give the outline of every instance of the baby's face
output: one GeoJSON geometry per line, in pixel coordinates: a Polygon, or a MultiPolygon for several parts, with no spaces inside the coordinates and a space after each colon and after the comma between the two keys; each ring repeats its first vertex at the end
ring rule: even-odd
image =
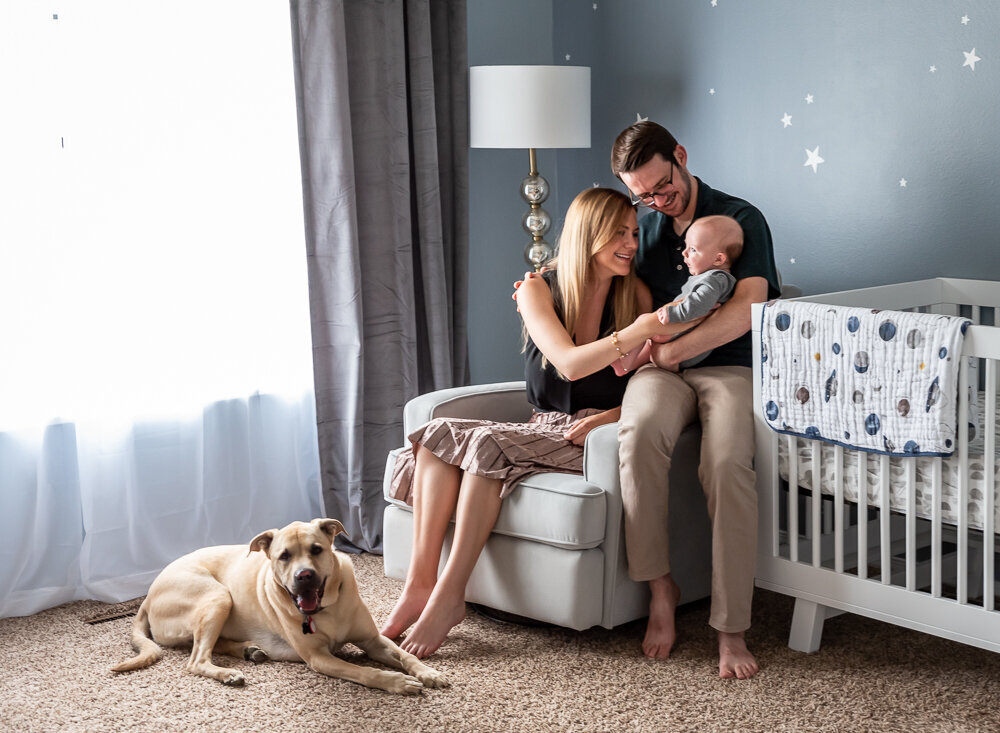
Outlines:
{"type": "Polygon", "coordinates": [[[708,270],[718,267],[720,263],[716,260],[721,252],[718,244],[712,241],[701,228],[692,227],[685,236],[686,246],[683,255],[686,264],[691,275],[698,275],[708,270]]]}

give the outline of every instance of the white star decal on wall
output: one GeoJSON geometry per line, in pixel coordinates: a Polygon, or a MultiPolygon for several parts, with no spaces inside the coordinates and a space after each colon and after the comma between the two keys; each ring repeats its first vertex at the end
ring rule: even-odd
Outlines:
{"type": "Polygon", "coordinates": [[[792,124],[792,118],[787,112],[783,116],[780,121],[782,122],[784,128],[786,128],[792,124]]]}
{"type": "Polygon", "coordinates": [[[929,69],[930,73],[935,73],[937,69],[935,65],[931,65],[929,69]]]}
{"type": "Polygon", "coordinates": [[[805,98],[806,103],[808,104],[812,104],[814,103],[814,99],[812,94],[807,94],[805,98]]]}
{"type": "Polygon", "coordinates": [[[566,54],[565,57],[565,58],[568,62],[571,58],[571,56],[570,54],[566,54]]]}
{"type": "Polygon", "coordinates": [[[593,10],[595,10],[595,12],[598,8],[598,4],[596,2],[594,3],[593,4],[593,10]]]}
{"type": "Polygon", "coordinates": [[[806,149],[807,159],[803,166],[812,166],[814,173],[816,173],[818,165],[825,162],[824,159],[819,156],[818,151],[818,146],[812,151],[806,149]]]}
{"type": "Polygon", "coordinates": [[[907,181],[904,177],[899,180],[899,186],[902,187],[906,187],[907,185],[907,181]]]}
{"type": "Polygon", "coordinates": [[[965,59],[963,66],[969,66],[974,72],[976,63],[982,59],[976,55],[975,48],[974,48],[969,52],[963,52],[965,59]]]}
{"type": "Polygon", "coordinates": [[[711,95],[714,95],[716,92],[717,91],[713,88],[712,87],[709,91],[710,96],[711,95]]]}
{"type": "Polygon", "coordinates": [[[968,15],[964,15],[961,19],[961,24],[966,25],[969,23],[970,19],[968,15]]]}
{"type": "Polygon", "coordinates": [[[718,1],[719,0],[711,0],[711,6],[713,7],[717,7],[718,1]]]}
{"type": "Polygon", "coordinates": [[[637,112],[636,118],[636,122],[639,122],[648,121],[648,117],[642,117],[639,112],[638,114],[637,112]]]}
{"type": "Polygon", "coordinates": [[[790,258],[790,264],[794,264],[796,263],[796,259],[794,258],[790,258]]]}

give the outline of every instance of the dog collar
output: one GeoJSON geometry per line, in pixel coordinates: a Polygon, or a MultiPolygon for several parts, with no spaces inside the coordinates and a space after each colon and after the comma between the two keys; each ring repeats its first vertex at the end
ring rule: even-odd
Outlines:
{"type": "Polygon", "coordinates": [[[302,624],[302,633],[307,634],[316,633],[316,628],[315,624],[311,615],[306,615],[304,620],[302,624]]]}

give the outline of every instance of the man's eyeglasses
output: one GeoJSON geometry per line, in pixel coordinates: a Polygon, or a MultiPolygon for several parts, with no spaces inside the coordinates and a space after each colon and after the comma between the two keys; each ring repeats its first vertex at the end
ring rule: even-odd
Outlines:
{"type": "MultiPolygon", "coordinates": [[[[652,207],[655,202],[655,196],[664,197],[668,196],[668,192],[664,191],[657,191],[649,192],[635,196],[629,191],[630,200],[633,206],[639,206],[652,207]]],[[[671,185],[675,169],[674,161],[670,160],[671,170],[670,176],[667,180],[664,185],[667,186],[671,185]]]]}

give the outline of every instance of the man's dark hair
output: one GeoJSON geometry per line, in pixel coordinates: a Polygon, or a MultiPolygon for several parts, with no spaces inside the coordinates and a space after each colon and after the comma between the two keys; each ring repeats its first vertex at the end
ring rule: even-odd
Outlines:
{"type": "Polygon", "coordinates": [[[621,173],[634,171],[649,161],[657,154],[662,155],[664,159],[676,162],[673,155],[678,143],[672,134],[659,124],[649,121],[640,121],[621,131],[614,143],[611,154],[611,165],[614,175],[620,178],[621,173]]]}

